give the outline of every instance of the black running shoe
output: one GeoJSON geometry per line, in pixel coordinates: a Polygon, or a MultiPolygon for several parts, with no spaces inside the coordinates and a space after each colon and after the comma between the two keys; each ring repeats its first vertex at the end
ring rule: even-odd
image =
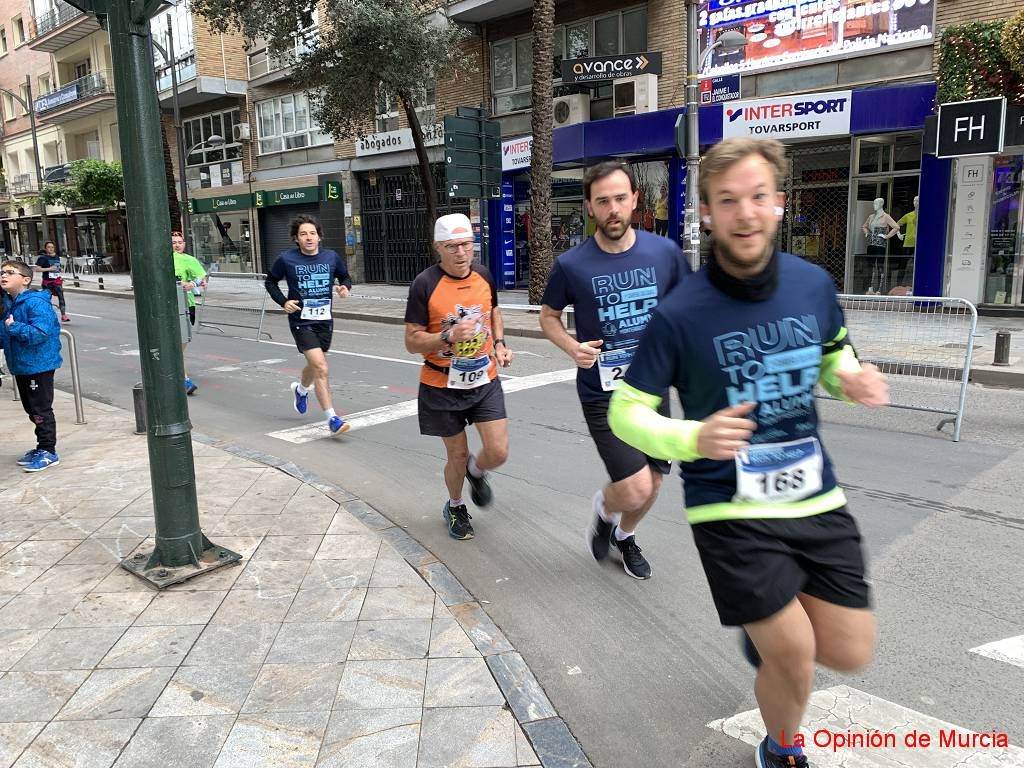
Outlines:
{"type": "Polygon", "coordinates": [[[741,630],[741,635],[740,639],[742,652],[747,661],[756,669],[760,668],[761,662],[761,658],[756,647],[745,630],[741,630]]]}
{"type": "Polygon", "coordinates": [[[795,756],[791,755],[787,756],[778,755],[770,751],[767,746],[767,737],[758,745],[755,755],[755,764],[756,768],[811,768],[806,755],[801,755],[795,756]]]}
{"type": "Polygon", "coordinates": [[[446,502],[443,509],[443,515],[448,526],[449,534],[453,539],[466,540],[474,537],[474,531],[470,522],[471,516],[464,504],[453,508],[450,506],[450,502],[446,502]]]}
{"type": "Polygon", "coordinates": [[[650,565],[642,554],[642,549],[635,543],[635,536],[631,535],[622,541],[618,541],[615,537],[613,527],[613,532],[609,539],[612,554],[621,560],[626,573],[636,579],[643,580],[651,578],[652,570],[650,565]]]}
{"type": "Polygon", "coordinates": [[[598,512],[603,503],[603,493],[599,491],[594,495],[592,518],[586,532],[587,548],[596,561],[602,561],[608,556],[610,544],[609,540],[615,524],[603,520],[598,512]]]}
{"type": "Polygon", "coordinates": [[[493,493],[486,477],[486,475],[478,478],[472,475],[467,467],[466,474],[466,478],[469,482],[471,491],[470,496],[475,506],[482,508],[490,505],[493,499],[493,493]]]}

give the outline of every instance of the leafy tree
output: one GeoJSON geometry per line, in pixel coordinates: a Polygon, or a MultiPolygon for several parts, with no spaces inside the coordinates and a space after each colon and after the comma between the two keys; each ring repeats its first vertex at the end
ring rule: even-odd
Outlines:
{"type": "Polygon", "coordinates": [[[531,304],[539,304],[553,263],[553,253],[551,233],[551,179],[553,122],[552,99],[554,43],[554,12],[555,0],[534,0],[533,7],[532,74],[532,144],[530,174],[530,209],[531,225],[529,237],[529,299],[531,304]]]}
{"type": "Polygon", "coordinates": [[[77,160],[72,164],[66,183],[44,185],[39,196],[47,205],[62,206],[68,209],[85,206],[97,207],[104,211],[113,210],[124,198],[123,175],[121,164],[97,159],[77,160]]]}
{"type": "Polygon", "coordinates": [[[437,193],[426,152],[416,106],[417,100],[434,82],[459,76],[463,68],[461,47],[467,33],[439,14],[424,15],[424,4],[415,0],[326,0],[315,5],[319,15],[319,31],[308,33],[314,22],[312,0],[193,0],[191,8],[205,18],[215,31],[240,30],[249,40],[266,39],[271,50],[279,54],[300,48],[293,71],[294,82],[309,94],[314,119],[338,141],[372,132],[372,121],[382,96],[399,102],[411,129],[430,221],[436,218],[437,193]]]}

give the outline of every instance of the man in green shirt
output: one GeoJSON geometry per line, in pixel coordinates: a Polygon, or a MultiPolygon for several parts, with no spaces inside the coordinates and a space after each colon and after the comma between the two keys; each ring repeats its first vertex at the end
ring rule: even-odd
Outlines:
{"type": "MultiPolygon", "coordinates": [[[[194,326],[196,314],[194,290],[206,284],[207,276],[202,264],[192,256],[184,252],[185,248],[185,239],[182,233],[174,230],[171,235],[174,269],[176,280],[186,293],[188,312],[190,324],[194,326]]],[[[186,369],[185,387],[188,395],[194,394],[199,389],[189,376],[186,369]]],[[[185,342],[182,346],[184,357],[185,342]]]]}

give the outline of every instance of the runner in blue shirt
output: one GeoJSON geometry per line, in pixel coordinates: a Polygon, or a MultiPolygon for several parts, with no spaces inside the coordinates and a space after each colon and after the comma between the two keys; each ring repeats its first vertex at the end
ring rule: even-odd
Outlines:
{"type": "Polygon", "coordinates": [[[326,414],[330,433],[336,435],[344,433],[350,426],[334,411],[329,382],[329,368],[326,355],[331,345],[333,333],[332,293],[343,299],[349,296],[352,284],[345,260],[333,250],[321,249],[322,228],[320,222],[312,216],[301,214],[292,219],[290,231],[296,247],[283,252],[276,259],[266,277],[265,286],[272,299],[288,313],[289,326],[297,348],[306,358],[300,381],[291,383],[294,410],[303,415],[307,409],[309,388],[313,388],[320,406],[326,414]],[[288,289],[287,297],[282,292],[278,283],[286,278],[288,289]]]}
{"type": "Polygon", "coordinates": [[[615,434],[651,456],[680,460],[689,522],[722,625],[744,627],[748,659],[758,668],[754,691],[768,732],[754,755],[758,768],[807,768],[800,745],[793,742],[813,687],[816,661],[841,672],[859,670],[873,657],[876,624],[871,612],[860,534],[818,434],[814,390],[818,382],[837,397],[872,407],[888,403],[888,384],[876,367],[858,364],[829,275],[822,269],[776,249],[774,243],[784,201],[779,182],[786,174],[785,151],[779,141],[742,138],[723,140],[702,158],[700,180],[701,212],[714,241],[707,267],[689,278],[659,305],[623,383],[612,398],[608,419],[615,434]],[[687,421],[667,419],[656,412],[669,386],[677,389],[687,421]]]}
{"type": "MultiPolygon", "coordinates": [[[[591,522],[586,537],[588,549],[598,562],[611,553],[621,560],[625,573],[637,579],[649,579],[653,571],[635,540],[636,526],[656,500],[663,476],[669,472],[671,463],[650,457],[614,436],[608,426],[607,413],[612,391],[620,384],[656,306],[689,270],[677,245],[669,240],[629,226],[639,195],[633,172],[627,164],[609,160],[591,167],[584,176],[583,187],[588,213],[597,227],[593,237],[557,257],[543,296],[540,323],[546,336],[578,365],[577,390],[588,429],[611,480],[593,498],[591,522]],[[562,311],[573,304],[576,335],[570,335],[562,321],[562,311]]],[[[668,400],[664,400],[662,412],[668,415],[668,400]]]]}

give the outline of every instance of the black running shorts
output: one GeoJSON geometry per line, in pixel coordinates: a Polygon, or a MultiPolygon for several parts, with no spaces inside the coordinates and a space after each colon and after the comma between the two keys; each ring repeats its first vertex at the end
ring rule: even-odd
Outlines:
{"type": "Polygon", "coordinates": [[[188,313],[190,324],[194,327],[196,320],[196,309],[195,305],[189,305],[188,308],[188,313]]]}
{"type": "Polygon", "coordinates": [[[294,325],[290,328],[298,351],[304,353],[308,350],[319,348],[326,354],[331,347],[333,330],[333,323],[316,323],[305,325],[294,325]]]}
{"type": "Polygon", "coordinates": [[[463,390],[435,387],[420,383],[418,395],[418,415],[421,435],[451,437],[463,432],[467,424],[499,420],[507,417],[502,386],[500,379],[496,378],[487,385],[470,390],[463,390]]]}
{"type": "MultiPolygon", "coordinates": [[[[652,470],[664,475],[670,472],[671,462],[650,457],[616,437],[611,430],[608,421],[609,400],[580,402],[588,428],[611,482],[618,482],[633,475],[649,465],[652,470]]],[[[670,416],[669,398],[664,398],[657,412],[666,417],[670,416]]]]}
{"type": "Polygon", "coordinates": [[[869,588],[865,580],[865,564],[860,533],[853,517],[842,507],[833,511],[801,518],[735,520],[700,523],[691,527],[721,623],[727,626],[738,626],[768,618],[786,606],[801,592],[840,606],[858,609],[868,608],[870,604],[869,588]]]}

